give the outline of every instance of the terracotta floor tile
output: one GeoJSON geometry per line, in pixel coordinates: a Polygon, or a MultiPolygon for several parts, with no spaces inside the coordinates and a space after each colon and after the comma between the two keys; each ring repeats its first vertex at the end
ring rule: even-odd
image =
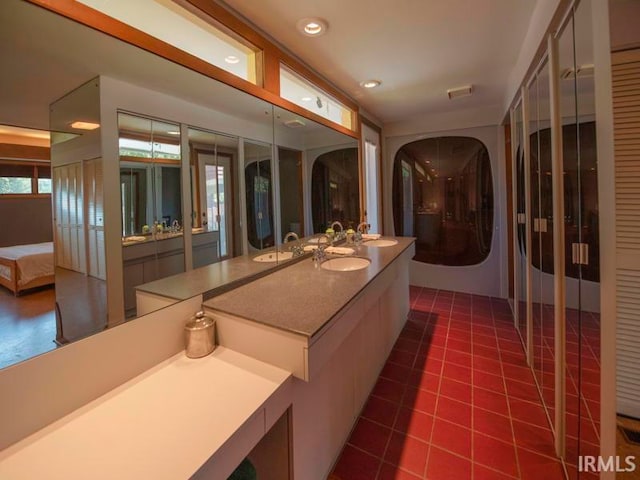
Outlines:
{"type": "Polygon", "coordinates": [[[513,427],[516,444],[519,448],[524,448],[540,454],[555,458],[554,440],[550,429],[545,427],[528,424],[514,419],[513,422],[513,427]]]}
{"type": "Polygon", "coordinates": [[[465,353],[471,353],[472,345],[471,343],[463,340],[453,338],[448,341],[447,345],[447,349],[452,350],[459,351],[465,353]]]}
{"type": "Polygon", "coordinates": [[[547,417],[543,408],[540,403],[529,402],[512,397],[509,397],[509,402],[512,418],[518,420],[538,426],[547,428],[548,424],[547,417]]]}
{"type": "Polygon", "coordinates": [[[417,475],[422,475],[425,467],[429,448],[426,442],[402,435],[401,433],[394,432],[391,437],[387,450],[384,457],[385,461],[417,475]]]}
{"type": "Polygon", "coordinates": [[[408,388],[402,402],[403,406],[417,410],[427,414],[433,415],[435,411],[437,396],[435,393],[424,390],[408,388]]]}
{"type": "Polygon", "coordinates": [[[407,383],[409,387],[418,388],[436,393],[437,393],[439,388],[440,382],[440,376],[433,373],[428,372],[414,369],[409,376],[407,383]]]}
{"type": "Polygon", "coordinates": [[[439,395],[436,412],[435,416],[453,423],[469,428],[471,428],[472,406],[469,404],[465,403],[445,397],[439,395]]]}
{"type": "Polygon", "coordinates": [[[507,402],[507,397],[504,395],[480,388],[474,386],[473,395],[473,403],[474,407],[477,407],[497,413],[502,415],[509,416],[509,410],[507,402]]]}
{"type": "Polygon", "coordinates": [[[456,380],[444,377],[441,382],[439,391],[440,395],[469,404],[472,402],[472,386],[468,383],[459,382],[456,380]]]}
{"type": "Polygon", "coordinates": [[[447,348],[444,359],[445,362],[454,364],[469,368],[472,366],[472,357],[470,354],[455,350],[447,348]]]}
{"type": "Polygon", "coordinates": [[[428,442],[430,440],[433,424],[433,416],[403,406],[400,410],[393,427],[394,430],[400,433],[407,434],[428,442]]]}
{"type": "Polygon", "coordinates": [[[434,446],[433,445],[430,449],[426,475],[426,479],[431,480],[471,480],[472,476],[472,467],[470,459],[463,458],[434,446]]]}
{"type": "MultiPolygon", "coordinates": [[[[477,463],[474,463],[473,468],[473,480],[512,480],[516,477],[509,476],[488,467],[486,467],[477,463]]],[[[540,477],[541,480],[545,477],[540,477]]]]}
{"type": "Polygon", "coordinates": [[[422,476],[417,476],[400,468],[397,466],[387,463],[383,463],[377,478],[377,480],[422,480],[422,476]]]}
{"type": "Polygon", "coordinates": [[[393,425],[399,408],[398,404],[391,402],[375,396],[370,396],[360,416],[389,427],[393,425]]]}
{"type": "Polygon", "coordinates": [[[457,364],[449,363],[445,361],[443,372],[443,376],[458,381],[467,383],[471,383],[472,378],[471,374],[472,372],[471,368],[458,365],[457,364]]]}
{"type": "Polygon", "coordinates": [[[478,408],[474,408],[473,413],[473,430],[488,435],[507,442],[513,442],[513,434],[511,421],[509,417],[478,408]]]}
{"type": "Polygon", "coordinates": [[[352,445],[360,449],[377,457],[381,457],[384,453],[387,443],[392,431],[388,428],[363,418],[360,418],[350,435],[348,442],[352,445]]]}
{"type": "Polygon", "coordinates": [[[515,445],[511,442],[507,443],[476,432],[473,435],[473,458],[475,462],[494,469],[508,475],[514,476],[518,476],[518,466],[515,453],[515,445]]]}
{"type": "Polygon", "coordinates": [[[375,479],[381,460],[349,445],[346,445],[343,450],[339,459],[332,474],[341,480],[370,480],[375,479]]]}
{"type": "MultiPolygon", "coordinates": [[[[506,389],[509,396],[518,398],[524,400],[535,402],[540,402],[540,397],[537,388],[533,382],[533,378],[527,384],[526,381],[517,381],[510,378],[505,378],[506,389]]],[[[504,365],[505,371],[506,371],[508,365],[504,365]]]]}
{"type": "Polygon", "coordinates": [[[496,375],[502,376],[502,365],[498,358],[498,353],[497,351],[493,358],[488,358],[480,356],[474,356],[473,363],[473,367],[474,371],[480,371],[496,375]]]}
{"type": "Polygon", "coordinates": [[[457,454],[466,458],[471,458],[471,444],[472,434],[470,430],[461,426],[451,423],[436,417],[434,421],[433,435],[431,439],[431,444],[453,453],[457,454]]]}
{"type": "Polygon", "coordinates": [[[372,394],[389,401],[396,403],[400,402],[404,393],[405,385],[383,378],[379,378],[376,384],[373,389],[372,394]]]}
{"type": "Polygon", "coordinates": [[[410,368],[412,367],[416,357],[416,354],[394,348],[387,359],[387,363],[391,362],[400,365],[410,368]]]}
{"type": "Polygon", "coordinates": [[[495,393],[503,394],[505,393],[504,386],[504,380],[502,376],[474,369],[473,376],[473,385],[484,389],[489,390],[495,393]]]}
{"type": "Polygon", "coordinates": [[[380,373],[380,377],[395,381],[400,383],[405,384],[409,381],[410,377],[412,371],[411,368],[396,364],[396,363],[387,362],[380,373]]]}
{"type": "MultiPolygon", "coordinates": [[[[514,327],[508,303],[501,299],[412,287],[411,296],[414,306],[390,356],[336,465],[333,478],[341,480],[472,480],[559,480],[563,478],[562,466],[556,458],[545,412],[541,404],[531,371],[526,365],[520,338],[514,327]]],[[[580,429],[587,438],[580,446],[583,454],[598,454],[597,431],[599,408],[599,365],[592,351],[599,351],[598,339],[594,338],[593,347],[585,350],[593,367],[593,375],[588,370],[581,380],[591,389],[582,405],[584,410],[594,409],[595,422],[585,417],[580,429]]],[[[577,411],[579,400],[575,393],[577,367],[568,364],[567,409],[577,411]]],[[[570,319],[566,337],[570,343],[568,360],[577,361],[577,329],[570,319]]],[[[567,433],[574,436],[578,426],[578,417],[568,414],[567,433]]],[[[576,455],[577,439],[568,437],[568,455],[576,455]]],[[[553,343],[553,332],[545,331],[539,340],[553,343]]],[[[544,385],[554,383],[550,372],[542,378],[544,385]]],[[[543,387],[543,393],[552,399],[552,390],[543,387]]]]}
{"type": "Polygon", "coordinates": [[[522,480],[564,480],[564,473],[562,467],[559,461],[545,456],[542,456],[524,449],[517,449],[518,458],[522,480]]]}

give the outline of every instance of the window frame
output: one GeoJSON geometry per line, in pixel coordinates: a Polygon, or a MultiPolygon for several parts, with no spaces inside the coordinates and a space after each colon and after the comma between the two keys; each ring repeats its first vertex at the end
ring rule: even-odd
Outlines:
{"type": "MultiPolygon", "coordinates": [[[[30,176],[31,184],[31,193],[0,193],[0,199],[19,198],[23,199],[28,198],[51,198],[52,192],[42,193],[39,190],[38,180],[42,178],[47,178],[51,179],[52,174],[50,173],[48,177],[39,175],[39,168],[47,168],[51,173],[51,167],[50,162],[22,161],[0,159],[0,178],[5,177],[1,174],[3,165],[16,165],[26,167],[32,167],[32,175],[30,176]]],[[[18,178],[26,178],[24,177],[15,177],[18,178]]]]}

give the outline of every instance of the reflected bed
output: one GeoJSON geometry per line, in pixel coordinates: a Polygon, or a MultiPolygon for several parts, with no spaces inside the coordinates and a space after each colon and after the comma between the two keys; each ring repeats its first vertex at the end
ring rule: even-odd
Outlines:
{"type": "Polygon", "coordinates": [[[53,241],[38,244],[20,245],[0,248],[0,284],[12,291],[16,295],[25,290],[54,283],[53,241]]]}

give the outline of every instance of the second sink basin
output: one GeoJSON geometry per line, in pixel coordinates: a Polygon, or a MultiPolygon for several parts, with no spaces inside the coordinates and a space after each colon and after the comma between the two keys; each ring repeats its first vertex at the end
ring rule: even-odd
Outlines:
{"type": "Polygon", "coordinates": [[[399,242],[396,240],[383,239],[379,239],[377,240],[373,240],[364,242],[365,247],[366,246],[373,247],[387,247],[396,245],[399,242]]]}
{"type": "Polygon", "coordinates": [[[331,271],[351,271],[363,269],[369,266],[371,261],[369,259],[358,257],[343,257],[341,258],[336,258],[330,259],[326,261],[321,264],[321,268],[331,271]]]}
{"type": "Polygon", "coordinates": [[[287,260],[291,259],[293,255],[292,252],[268,252],[270,253],[265,253],[257,256],[253,258],[253,261],[259,262],[263,262],[269,263],[278,261],[287,260]]]}

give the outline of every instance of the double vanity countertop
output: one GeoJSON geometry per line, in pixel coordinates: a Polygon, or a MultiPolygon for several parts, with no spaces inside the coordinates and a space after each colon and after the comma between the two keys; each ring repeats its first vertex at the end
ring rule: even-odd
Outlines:
{"type": "Polygon", "coordinates": [[[205,299],[213,295],[218,294],[237,287],[253,279],[268,274],[278,267],[289,264],[287,262],[273,263],[256,262],[249,256],[239,256],[182,273],[137,286],[137,291],[169,298],[179,301],[189,299],[202,293],[205,299]]]}
{"type": "Polygon", "coordinates": [[[351,271],[331,271],[316,267],[310,257],[268,275],[205,301],[204,306],[210,309],[246,319],[311,338],[319,332],[378,275],[409,247],[414,243],[415,239],[411,237],[394,237],[398,244],[384,247],[367,246],[367,241],[355,248],[354,256],[368,258],[371,262],[369,266],[363,269],[351,271]]]}

